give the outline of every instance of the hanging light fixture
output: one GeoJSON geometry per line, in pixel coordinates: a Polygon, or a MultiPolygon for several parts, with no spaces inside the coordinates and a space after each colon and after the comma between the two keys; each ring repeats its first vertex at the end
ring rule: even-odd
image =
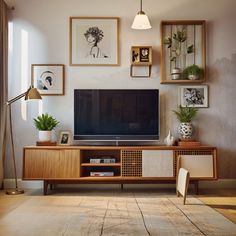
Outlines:
{"type": "Polygon", "coordinates": [[[142,0],[140,0],[140,10],[135,17],[132,25],[131,28],[136,29],[148,29],[152,28],[151,26],[148,18],[144,11],[142,11],[142,0]]]}

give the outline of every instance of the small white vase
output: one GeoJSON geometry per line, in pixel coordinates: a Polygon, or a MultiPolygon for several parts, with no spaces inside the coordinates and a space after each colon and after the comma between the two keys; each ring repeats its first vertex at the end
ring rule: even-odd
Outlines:
{"type": "Polygon", "coordinates": [[[171,137],[170,129],[169,132],[167,136],[164,140],[164,143],[168,146],[173,146],[175,142],[175,139],[172,135],[171,137]]]}
{"type": "Polygon", "coordinates": [[[39,134],[39,141],[51,141],[51,131],[41,131],[40,129],[39,134]]]}

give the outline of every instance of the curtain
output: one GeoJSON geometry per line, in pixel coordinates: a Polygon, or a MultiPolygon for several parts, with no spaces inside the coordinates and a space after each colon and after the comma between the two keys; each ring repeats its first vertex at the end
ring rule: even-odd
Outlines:
{"type": "Polygon", "coordinates": [[[8,66],[8,21],[7,16],[8,8],[4,0],[0,0],[0,188],[2,188],[3,184],[3,159],[5,151],[4,139],[5,131],[5,122],[6,108],[5,103],[7,100],[7,80],[8,74],[7,76],[8,66]]]}

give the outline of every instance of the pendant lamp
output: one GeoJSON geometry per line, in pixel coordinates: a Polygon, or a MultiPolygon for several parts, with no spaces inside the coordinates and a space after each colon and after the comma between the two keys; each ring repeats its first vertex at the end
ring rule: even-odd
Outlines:
{"type": "Polygon", "coordinates": [[[131,27],[133,29],[139,29],[143,30],[144,29],[148,29],[152,28],[151,26],[148,18],[144,11],[142,11],[142,0],[140,0],[140,10],[135,17],[133,23],[131,27]]]}

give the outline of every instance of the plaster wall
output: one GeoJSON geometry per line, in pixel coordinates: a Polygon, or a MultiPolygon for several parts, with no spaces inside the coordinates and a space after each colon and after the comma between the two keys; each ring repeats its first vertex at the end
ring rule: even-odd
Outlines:
{"type": "MultiPolygon", "coordinates": [[[[207,83],[209,87],[209,108],[200,109],[195,124],[197,131],[197,137],[202,143],[218,147],[219,167],[219,178],[236,178],[236,147],[235,143],[236,137],[236,84],[235,80],[236,68],[236,48],[235,44],[236,32],[235,26],[236,18],[235,10],[236,4],[235,0],[154,0],[143,0],[143,8],[151,21],[152,29],[143,31],[133,30],[130,27],[139,7],[139,1],[135,0],[39,0],[5,0],[9,5],[16,7],[10,13],[9,72],[9,99],[16,96],[27,89],[30,84],[31,76],[31,64],[65,64],[65,96],[44,96],[42,102],[36,104],[19,101],[12,105],[13,115],[13,126],[15,141],[18,177],[21,177],[22,169],[22,147],[28,145],[34,145],[37,139],[37,132],[33,124],[33,118],[42,112],[47,112],[54,116],[60,121],[60,125],[55,134],[55,139],[60,129],[69,129],[73,131],[73,88],[105,88],[109,89],[120,88],[159,88],[161,96],[161,144],[169,129],[177,137],[178,122],[171,111],[176,108],[178,99],[178,85],[160,85],[160,21],[180,19],[188,20],[195,19],[203,19],[207,21],[207,83]],[[115,16],[120,18],[119,36],[120,44],[120,66],[82,67],[69,67],[69,16],[115,16]],[[149,45],[153,47],[153,64],[151,78],[133,78],[129,77],[130,53],[130,48],[135,45],[149,45]]],[[[11,164],[7,160],[5,168],[6,177],[12,177],[11,164]]]]}

